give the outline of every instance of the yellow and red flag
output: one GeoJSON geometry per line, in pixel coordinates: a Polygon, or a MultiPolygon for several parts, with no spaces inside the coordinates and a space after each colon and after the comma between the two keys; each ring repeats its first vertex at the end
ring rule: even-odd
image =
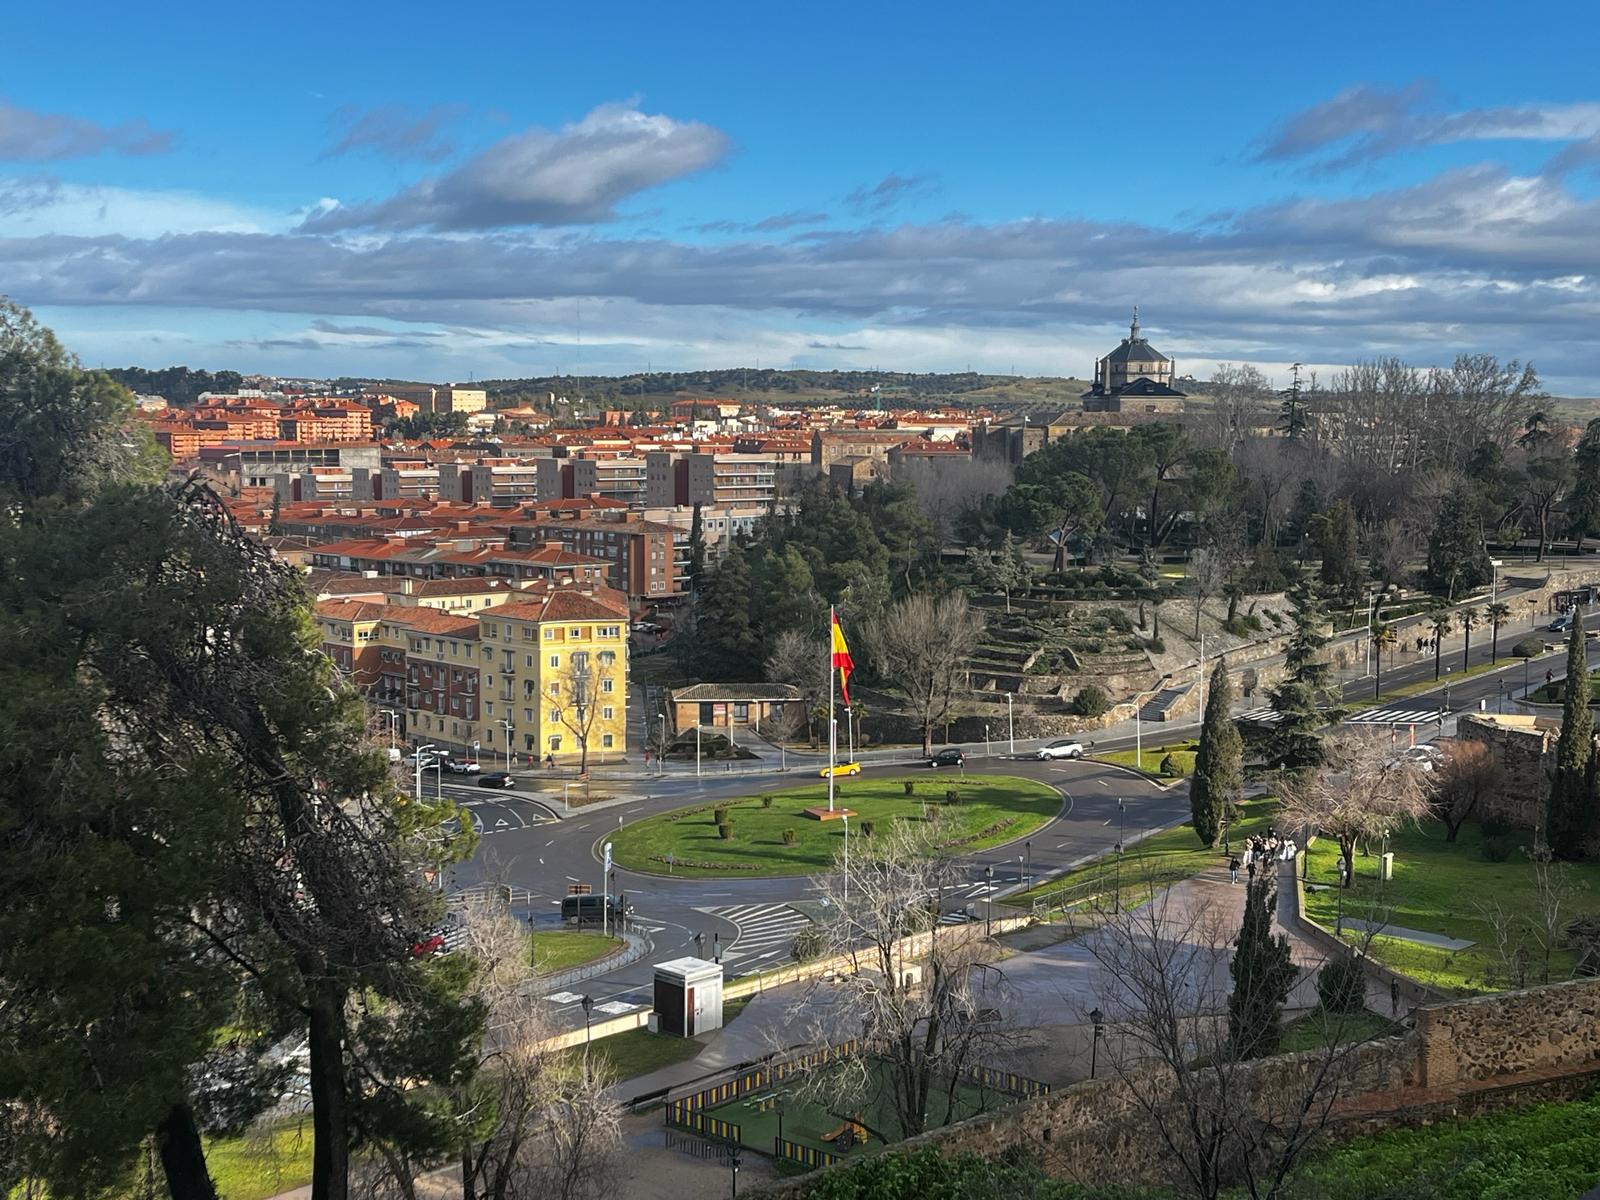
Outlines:
{"type": "Polygon", "coordinates": [[[846,707],[851,706],[848,690],[848,677],[855,667],[836,612],[830,610],[832,625],[832,666],[840,672],[840,685],[846,707]]]}

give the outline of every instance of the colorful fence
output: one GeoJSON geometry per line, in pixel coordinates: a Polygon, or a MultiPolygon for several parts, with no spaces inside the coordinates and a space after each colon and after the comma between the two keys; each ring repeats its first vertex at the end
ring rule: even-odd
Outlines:
{"type": "Polygon", "coordinates": [[[671,1127],[682,1129],[710,1137],[737,1143],[741,1141],[741,1127],[737,1124],[682,1107],[682,1102],[674,1102],[667,1106],[666,1124],[671,1127]]]}
{"type": "MultiPolygon", "coordinates": [[[[858,1041],[853,1040],[836,1046],[827,1047],[769,1066],[751,1066],[724,1080],[696,1092],[666,1100],[664,1107],[664,1124],[706,1133],[711,1131],[693,1121],[704,1116],[701,1110],[725,1104],[749,1092],[762,1089],[799,1071],[810,1069],[854,1055],[859,1047],[858,1041]]],[[[716,1120],[714,1124],[733,1129],[732,1135],[713,1132],[711,1136],[727,1136],[737,1139],[739,1126],[716,1120]]]]}
{"type": "Polygon", "coordinates": [[[981,1087],[1019,1097],[1029,1099],[1035,1098],[1049,1094],[1051,1088],[1047,1084],[1009,1072],[1000,1071],[981,1066],[974,1066],[968,1069],[967,1076],[970,1081],[981,1087]]]}
{"type": "Polygon", "coordinates": [[[839,1161],[839,1157],[828,1152],[782,1138],[774,1138],[774,1158],[796,1163],[811,1168],[825,1166],[839,1161]]]}

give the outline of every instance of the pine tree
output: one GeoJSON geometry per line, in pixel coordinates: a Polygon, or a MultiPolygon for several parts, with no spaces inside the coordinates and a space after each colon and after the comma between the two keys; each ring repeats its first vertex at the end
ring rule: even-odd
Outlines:
{"type": "Polygon", "coordinates": [[[1229,1036],[1233,1053],[1239,1060],[1274,1054],[1280,1041],[1279,1013],[1295,980],[1297,969],[1293,964],[1286,935],[1273,933],[1272,924],[1277,889],[1270,875],[1264,872],[1248,882],[1243,922],[1229,970],[1234,983],[1229,1000],[1229,1036]]]}
{"type": "Polygon", "coordinates": [[[761,643],[751,618],[751,577],[744,550],[733,548],[724,553],[696,599],[694,663],[702,679],[714,681],[752,680],[759,678],[762,666],[761,643]]]}
{"type": "Polygon", "coordinates": [[[1557,748],[1557,761],[1546,803],[1546,839],[1551,852],[1558,858],[1577,859],[1583,857],[1585,838],[1592,828],[1594,813],[1593,762],[1593,718],[1589,708],[1590,689],[1586,657],[1585,637],[1581,608],[1574,611],[1569,642],[1563,708],[1563,724],[1557,748]]]}
{"type": "Polygon", "coordinates": [[[1423,579],[1428,589],[1453,601],[1458,594],[1491,581],[1493,570],[1489,557],[1484,549],[1479,525],[1470,498],[1460,489],[1446,496],[1441,504],[1434,529],[1429,539],[1428,556],[1423,579]]]}
{"type": "Polygon", "coordinates": [[[1279,765],[1290,770],[1312,769],[1322,764],[1324,757],[1320,729],[1327,721],[1320,704],[1330,695],[1329,667],[1321,654],[1328,640],[1326,615],[1310,583],[1303,580],[1288,594],[1294,611],[1294,629],[1285,652],[1285,677],[1271,693],[1271,706],[1280,718],[1273,735],[1273,757],[1279,765]]]}
{"type": "Polygon", "coordinates": [[[1190,798],[1193,826],[1202,844],[1208,847],[1217,845],[1224,823],[1230,820],[1242,783],[1242,740],[1229,712],[1233,699],[1231,680],[1221,660],[1212,673],[1190,788],[1190,798]]]}
{"type": "Polygon", "coordinates": [[[693,506],[689,539],[689,556],[687,570],[691,591],[698,591],[705,574],[705,547],[701,504],[697,502],[693,506]]]}
{"type": "Polygon", "coordinates": [[[1318,515],[1313,522],[1313,532],[1321,562],[1320,577],[1325,584],[1346,599],[1355,594],[1361,580],[1355,512],[1347,500],[1340,500],[1325,512],[1318,515]]]}

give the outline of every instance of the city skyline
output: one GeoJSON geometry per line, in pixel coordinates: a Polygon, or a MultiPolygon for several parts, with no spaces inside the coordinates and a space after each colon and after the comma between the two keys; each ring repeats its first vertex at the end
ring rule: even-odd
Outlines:
{"type": "Polygon", "coordinates": [[[490,8],[417,36],[428,9],[392,6],[383,25],[303,6],[184,25],[95,4],[92,11],[32,13],[15,38],[0,106],[0,290],[31,306],[92,364],[203,367],[310,376],[349,374],[438,379],[741,366],[1087,374],[1136,302],[1152,340],[1202,377],[1219,361],[1255,361],[1280,381],[1291,360],[1324,368],[1382,353],[1442,365],[1463,349],[1534,360],[1552,391],[1592,395],[1600,244],[1600,102],[1583,55],[1592,14],[1576,9],[1534,63],[1506,54],[1493,9],[1464,5],[1443,25],[1426,9],[1290,13],[1255,5],[1212,14],[1170,5],[1063,13],[1035,6],[980,26],[953,5],[906,14],[822,6],[805,29],[735,7],[705,9],[690,23],[642,7],[596,16],[490,8]],[[73,43],[73,72],[49,50],[73,43]]]}

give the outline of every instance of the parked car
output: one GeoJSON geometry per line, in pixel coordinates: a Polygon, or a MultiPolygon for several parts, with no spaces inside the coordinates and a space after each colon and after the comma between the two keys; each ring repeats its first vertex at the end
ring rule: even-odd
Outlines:
{"type": "Polygon", "coordinates": [[[587,895],[563,897],[561,904],[561,920],[563,924],[576,926],[608,924],[615,927],[622,916],[632,909],[632,904],[624,904],[617,896],[587,895]]]}
{"type": "Polygon", "coordinates": [[[479,763],[473,760],[450,760],[445,763],[446,769],[453,773],[460,774],[476,774],[480,772],[481,768],[479,763]]]}
{"type": "Polygon", "coordinates": [[[819,770],[819,777],[827,778],[830,773],[836,777],[843,776],[852,776],[859,775],[861,770],[860,764],[856,762],[836,763],[832,768],[825,766],[819,770]]]}
{"type": "Polygon", "coordinates": [[[1082,743],[1063,739],[1040,748],[1035,755],[1039,760],[1072,759],[1081,759],[1085,753],[1085,748],[1082,743]]]}
{"type": "Polygon", "coordinates": [[[933,768],[955,766],[964,766],[965,756],[963,751],[957,748],[947,748],[936,753],[928,761],[928,766],[933,768]]]}
{"type": "Polygon", "coordinates": [[[1564,632],[1570,630],[1573,622],[1573,616],[1570,614],[1561,614],[1550,622],[1548,629],[1553,632],[1564,632]]]}
{"type": "Polygon", "coordinates": [[[480,774],[476,782],[479,787],[502,788],[510,788],[515,784],[515,778],[506,772],[491,772],[480,774]]]}
{"type": "Polygon", "coordinates": [[[1439,745],[1432,743],[1423,743],[1408,748],[1401,754],[1401,760],[1414,765],[1424,773],[1431,772],[1443,761],[1444,751],[1439,745]]]}
{"type": "Polygon", "coordinates": [[[409,951],[411,958],[423,958],[439,952],[444,948],[445,940],[441,934],[433,934],[422,938],[411,946],[409,951]]]}

